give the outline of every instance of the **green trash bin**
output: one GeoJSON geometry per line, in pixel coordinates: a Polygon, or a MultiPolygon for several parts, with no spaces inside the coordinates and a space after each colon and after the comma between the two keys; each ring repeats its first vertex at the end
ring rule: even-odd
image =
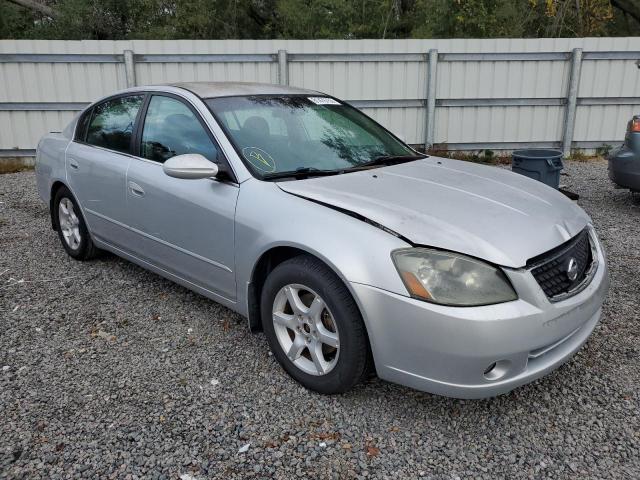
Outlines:
{"type": "Polygon", "coordinates": [[[553,188],[558,189],[560,180],[560,173],[563,168],[562,156],[562,152],[558,150],[546,149],[523,149],[521,150],[515,150],[512,155],[512,171],[526,176],[539,181],[553,188]]]}

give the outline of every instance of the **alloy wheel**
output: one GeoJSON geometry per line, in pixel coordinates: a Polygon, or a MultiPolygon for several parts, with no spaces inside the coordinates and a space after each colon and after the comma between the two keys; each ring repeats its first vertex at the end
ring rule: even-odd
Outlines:
{"type": "Polygon", "coordinates": [[[68,197],[63,197],[59,203],[58,212],[59,228],[60,228],[65,242],[71,250],[76,250],[79,248],[81,241],[80,224],[79,219],[75,212],[73,203],[68,197]]]}
{"type": "Polygon", "coordinates": [[[280,346],[291,362],[298,368],[308,374],[317,376],[329,373],[336,365],[340,351],[339,334],[335,320],[325,301],[318,294],[308,287],[298,284],[289,284],[280,289],[274,300],[272,312],[273,326],[280,346]]]}

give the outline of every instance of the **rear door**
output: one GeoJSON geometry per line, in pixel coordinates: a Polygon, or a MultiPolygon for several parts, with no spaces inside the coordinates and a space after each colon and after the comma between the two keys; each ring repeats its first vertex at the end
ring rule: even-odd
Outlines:
{"type": "Polygon", "coordinates": [[[126,200],[126,174],[131,158],[133,135],[136,119],[144,100],[144,94],[136,94],[113,97],[98,104],[84,114],[79,120],[74,140],[68,147],[66,157],[66,168],[69,185],[79,202],[90,230],[96,239],[119,245],[126,240],[127,234],[124,225],[127,221],[126,200]]]}
{"type": "Polygon", "coordinates": [[[154,93],[148,99],[143,110],[143,119],[138,131],[139,141],[136,146],[137,157],[131,161],[127,176],[127,206],[131,225],[137,233],[138,239],[131,246],[135,255],[225,299],[233,301],[236,295],[234,264],[234,216],[239,187],[234,181],[229,167],[219,147],[197,112],[186,100],[172,94],[154,93]],[[218,164],[221,172],[218,179],[185,180],[170,177],[163,173],[162,165],[168,158],[185,153],[198,153],[218,164]]]}

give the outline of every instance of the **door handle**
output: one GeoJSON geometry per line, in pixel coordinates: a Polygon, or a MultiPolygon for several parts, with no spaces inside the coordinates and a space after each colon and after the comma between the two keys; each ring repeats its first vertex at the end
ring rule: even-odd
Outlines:
{"type": "Polygon", "coordinates": [[[128,182],[129,189],[133,195],[138,196],[144,196],[145,192],[141,186],[134,182],[130,181],[131,182],[128,182]]]}
{"type": "Polygon", "coordinates": [[[75,159],[69,159],[69,166],[74,169],[79,169],[79,165],[75,159]]]}

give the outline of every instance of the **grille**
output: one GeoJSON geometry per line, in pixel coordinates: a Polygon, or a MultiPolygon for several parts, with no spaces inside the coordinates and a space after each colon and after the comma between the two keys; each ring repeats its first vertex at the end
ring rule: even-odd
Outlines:
{"type": "Polygon", "coordinates": [[[534,277],[549,299],[571,292],[585,280],[593,261],[588,231],[585,229],[575,237],[564,244],[552,250],[530,260],[528,264],[534,277]],[[569,279],[568,267],[572,257],[577,263],[577,277],[573,280],[569,279]]]}

